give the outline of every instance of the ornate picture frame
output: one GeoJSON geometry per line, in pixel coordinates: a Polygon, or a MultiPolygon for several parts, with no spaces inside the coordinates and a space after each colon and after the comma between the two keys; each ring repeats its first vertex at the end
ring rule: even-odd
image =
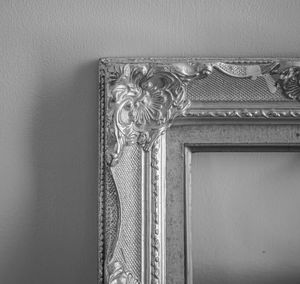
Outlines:
{"type": "Polygon", "coordinates": [[[192,58],[100,58],[99,69],[99,148],[98,203],[98,283],[192,283],[190,274],[188,198],[186,194],[181,194],[189,185],[190,179],[188,170],[190,153],[195,147],[219,146],[257,146],[297,148],[300,140],[300,59],[294,58],[235,59],[229,58],[214,59],[192,58]]]}

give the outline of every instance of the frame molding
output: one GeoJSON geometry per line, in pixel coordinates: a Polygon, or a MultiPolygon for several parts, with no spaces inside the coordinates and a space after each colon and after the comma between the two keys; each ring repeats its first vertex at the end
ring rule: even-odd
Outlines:
{"type": "MultiPolygon", "coordinates": [[[[264,59],[212,59],[190,58],[106,58],[99,61],[99,115],[98,142],[99,146],[98,195],[98,283],[146,283],[166,283],[166,162],[166,131],[173,125],[195,125],[211,123],[248,124],[298,124],[300,116],[300,59],[295,58],[289,59],[268,58],[264,59]],[[189,88],[191,83],[200,84],[204,80],[208,80],[215,71],[237,81],[242,80],[248,84],[256,85],[257,78],[262,78],[271,99],[258,102],[250,99],[239,101],[228,100],[206,101],[202,99],[193,100],[189,99],[189,88]],[[272,100],[272,94],[280,92],[283,101],[272,100]]],[[[218,87],[226,94],[226,84],[218,87]]],[[[240,89],[240,93],[248,91],[246,87],[240,89]]],[[[217,85],[217,82],[211,81],[212,86],[217,85]]]]}
{"type": "Polygon", "coordinates": [[[267,144],[261,143],[256,144],[254,143],[249,144],[245,143],[202,143],[197,143],[195,144],[184,144],[185,183],[185,254],[185,264],[186,268],[185,275],[185,282],[188,284],[193,284],[193,280],[192,265],[193,262],[192,257],[192,239],[191,224],[192,212],[191,207],[192,201],[191,171],[192,155],[193,153],[206,152],[255,152],[254,150],[261,152],[287,152],[291,151],[296,152],[300,152],[300,144],[284,143],[271,143],[267,144]]]}

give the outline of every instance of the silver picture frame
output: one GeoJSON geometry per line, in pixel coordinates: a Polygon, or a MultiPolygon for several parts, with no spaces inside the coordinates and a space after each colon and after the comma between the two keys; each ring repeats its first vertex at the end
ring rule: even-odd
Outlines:
{"type": "Polygon", "coordinates": [[[99,136],[98,198],[98,283],[144,283],[192,283],[190,240],[190,162],[191,152],[208,147],[255,147],[273,147],[274,151],[282,149],[299,151],[300,131],[300,59],[294,58],[149,58],[101,58],[99,64],[99,136]]]}

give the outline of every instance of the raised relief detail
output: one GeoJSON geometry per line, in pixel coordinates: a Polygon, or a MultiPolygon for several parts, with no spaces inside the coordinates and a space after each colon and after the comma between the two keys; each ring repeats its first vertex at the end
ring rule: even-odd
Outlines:
{"type": "Polygon", "coordinates": [[[276,83],[277,86],[280,87],[284,95],[289,98],[293,100],[300,100],[300,67],[289,67],[281,72],[279,78],[276,83]]]}
{"type": "Polygon", "coordinates": [[[213,67],[226,74],[233,77],[240,78],[248,78],[255,79],[260,76],[264,76],[262,75],[268,74],[277,67],[279,66],[279,62],[270,62],[259,64],[236,64],[220,62],[218,62],[213,64],[213,67]]]}
{"type": "Polygon", "coordinates": [[[112,110],[111,117],[111,133],[115,140],[115,145],[108,158],[111,166],[115,165],[118,161],[121,155],[124,146],[134,143],[138,143],[145,151],[149,150],[157,139],[171,124],[176,117],[184,114],[190,102],[186,99],[186,87],[188,82],[197,77],[204,77],[211,72],[209,66],[205,66],[201,69],[197,66],[186,64],[175,64],[168,66],[150,66],[149,64],[137,65],[128,65],[121,66],[119,70],[115,72],[115,78],[111,80],[110,89],[110,109],[112,110]]]}
{"type": "Polygon", "coordinates": [[[221,62],[214,63],[213,67],[226,74],[233,77],[242,78],[248,78],[255,79],[260,76],[264,78],[271,93],[275,93],[278,88],[280,89],[283,95],[290,99],[295,100],[300,100],[300,67],[290,66],[281,71],[280,67],[281,67],[279,62],[274,61],[274,62],[265,63],[258,65],[259,64],[254,65],[250,64],[246,65],[234,64],[229,64],[221,62]],[[275,82],[273,76],[279,75],[279,77],[275,82]]]}
{"type": "Polygon", "coordinates": [[[159,215],[159,203],[158,205],[159,200],[158,195],[159,197],[159,164],[157,156],[159,149],[158,151],[159,146],[157,142],[154,142],[153,149],[151,155],[151,165],[153,178],[152,181],[153,190],[152,194],[153,212],[152,228],[151,235],[151,253],[152,257],[151,264],[152,284],[160,284],[160,255],[161,253],[159,248],[160,246],[160,240],[159,235],[161,234],[160,230],[159,215]]]}
{"type": "Polygon", "coordinates": [[[152,150],[151,155],[151,219],[151,283],[161,283],[161,257],[160,246],[162,235],[160,231],[160,210],[159,197],[160,186],[159,182],[160,172],[158,155],[159,147],[157,140],[171,125],[174,119],[179,116],[206,118],[235,118],[240,119],[265,118],[269,119],[278,118],[300,118],[300,109],[291,109],[251,108],[247,109],[242,106],[236,109],[220,108],[189,110],[190,102],[187,98],[187,89],[188,83],[195,79],[204,79],[216,69],[226,75],[240,79],[250,79],[254,80],[258,77],[263,77],[271,93],[275,93],[279,87],[283,95],[292,100],[300,100],[300,67],[287,66],[281,70],[280,62],[275,61],[253,62],[249,61],[201,63],[195,60],[188,60],[184,63],[158,63],[151,60],[141,64],[137,62],[114,64],[100,71],[100,149],[101,156],[100,163],[99,199],[101,199],[99,207],[99,282],[111,284],[138,284],[141,280],[136,277],[127,264],[114,256],[116,245],[120,236],[121,212],[122,201],[119,196],[118,190],[112,172],[111,167],[116,165],[120,159],[125,146],[137,143],[146,151],[152,150]]]}
{"type": "MultiPolygon", "coordinates": [[[[110,131],[113,142],[107,160],[110,166],[117,164],[122,152],[124,146],[136,143],[140,145],[145,151],[149,150],[160,135],[166,131],[176,117],[184,115],[190,104],[186,94],[187,84],[192,80],[196,78],[204,78],[216,69],[232,77],[241,78],[249,78],[253,80],[260,76],[264,78],[271,93],[275,93],[279,87],[285,96],[294,100],[300,100],[300,68],[294,67],[290,67],[283,71],[279,71],[280,63],[275,61],[266,61],[255,64],[252,62],[243,62],[231,63],[217,62],[204,64],[196,63],[175,63],[167,65],[143,64],[125,64],[121,65],[111,73],[109,87],[110,131]],[[273,75],[280,77],[275,81],[273,75]]],[[[207,113],[203,116],[210,117],[220,116],[241,118],[248,117],[294,117],[299,115],[272,112],[235,110],[229,113],[207,113]]]]}
{"type": "Polygon", "coordinates": [[[201,111],[196,113],[194,112],[189,112],[185,115],[188,117],[211,118],[264,118],[268,119],[277,118],[299,118],[300,116],[300,111],[285,110],[287,111],[270,109],[269,110],[259,109],[252,110],[242,109],[236,109],[238,110],[233,110],[225,111],[221,110],[207,111],[201,111]]]}
{"type": "Polygon", "coordinates": [[[111,270],[109,276],[108,284],[139,284],[138,280],[136,279],[135,278],[131,272],[125,271],[124,267],[123,266],[120,262],[117,261],[111,264],[111,270]]]}
{"type": "Polygon", "coordinates": [[[263,77],[265,80],[268,88],[271,93],[275,93],[277,89],[274,79],[271,75],[273,71],[278,69],[280,65],[278,62],[261,62],[261,64],[250,64],[246,62],[237,64],[218,62],[213,64],[213,67],[222,72],[232,77],[241,78],[249,78],[253,80],[257,79],[257,77],[263,77]]]}

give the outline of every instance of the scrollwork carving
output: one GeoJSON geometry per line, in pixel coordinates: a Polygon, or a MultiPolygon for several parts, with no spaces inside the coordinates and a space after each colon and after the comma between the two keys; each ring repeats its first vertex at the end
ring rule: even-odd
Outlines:
{"type": "Polygon", "coordinates": [[[289,67],[281,72],[279,78],[276,83],[277,87],[279,87],[282,91],[284,95],[290,99],[295,100],[300,100],[300,67],[289,67]]]}
{"type": "Polygon", "coordinates": [[[268,62],[260,65],[258,64],[236,64],[220,62],[218,62],[213,64],[213,67],[226,74],[232,77],[241,78],[248,78],[255,79],[259,76],[264,76],[262,75],[268,74],[273,70],[279,66],[279,62],[268,62]]]}
{"type": "MultiPolygon", "coordinates": [[[[122,151],[124,146],[136,143],[140,145],[145,151],[149,150],[160,135],[166,131],[176,117],[184,114],[190,103],[186,95],[187,84],[192,80],[196,78],[204,78],[216,69],[232,77],[241,78],[248,78],[255,79],[260,76],[264,77],[271,93],[276,93],[276,88],[280,88],[285,96],[294,100],[300,100],[300,68],[296,67],[291,67],[283,71],[279,72],[280,63],[276,61],[267,61],[255,64],[253,62],[237,63],[232,63],[216,62],[203,64],[199,63],[175,63],[167,65],[157,65],[153,63],[137,64],[122,64],[110,72],[109,80],[110,80],[109,92],[110,124],[108,127],[113,141],[107,159],[108,163],[112,166],[116,164],[122,155],[122,151]],[[277,82],[273,77],[274,74],[280,74],[277,82]]],[[[238,117],[245,117],[245,115],[235,115],[238,117]]]]}
{"type": "Polygon", "coordinates": [[[264,77],[266,81],[268,87],[271,93],[275,93],[278,88],[280,89],[284,96],[290,99],[295,100],[300,100],[300,67],[290,66],[282,70],[279,62],[275,61],[273,62],[265,63],[261,65],[245,64],[234,64],[219,62],[213,64],[212,66],[222,72],[232,77],[241,78],[248,78],[255,79],[260,76],[264,77]],[[279,75],[279,77],[275,82],[273,76],[279,75]]]}
{"type": "Polygon", "coordinates": [[[139,281],[135,278],[131,272],[125,270],[123,264],[117,261],[116,261],[110,265],[110,274],[108,282],[108,284],[139,284],[139,281]]]}
{"type": "Polygon", "coordinates": [[[99,178],[98,217],[99,221],[98,250],[98,282],[112,284],[138,284],[144,280],[126,260],[115,253],[119,237],[125,233],[120,229],[122,201],[119,197],[118,189],[114,180],[112,167],[116,165],[120,159],[125,146],[137,144],[145,151],[151,151],[148,175],[145,179],[151,183],[151,200],[150,245],[148,249],[150,254],[151,268],[148,275],[152,283],[162,283],[164,274],[161,270],[164,257],[162,249],[164,233],[161,224],[162,216],[160,191],[162,186],[159,180],[163,177],[159,155],[162,153],[157,140],[171,125],[176,117],[185,116],[194,123],[194,118],[204,119],[246,119],[255,119],[259,121],[265,119],[300,119],[300,107],[289,109],[289,103],[285,98],[283,106],[277,104],[271,105],[265,104],[261,107],[250,103],[246,104],[206,104],[199,101],[193,108],[189,108],[191,103],[187,98],[187,91],[188,85],[192,80],[205,78],[216,70],[239,80],[245,79],[254,80],[258,77],[264,78],[271,93],[278,95],[276,91],[280,89],[283,95],[292,100],[300,100],[300,67],[285,62],[281,67],[282,61],[273,60],[259,61],[233,61],[224,62],[185,58],[182,63],[176,59],[170,61],[157,59],[122,60],[118,61],[102,60],[99,75],[100,90],[99,105],[99,178]]]}
{"type": "Polygon", "coordinates": [[[149,64],[137,65],[132,65],[128,64],[121,66],[119,70],[114,72],[110,86],[110,107],[112,111],[111,116],[111,133],[115,140],[115,147],[111,152],[109,157],[110,165],[115,165],[121,156],[123,147],[137,142],[147,152],[156,140],[171,124],[175,117],[184,114],[190,103],[186,98],[186,87],[188,82],[197,77],[206,77],[211,71],[210,66],[205,66],[199,70],[199,65],[195,66],[187,64],[178,64],[180,63],[169,66],[150,66],[149,64]]]}

